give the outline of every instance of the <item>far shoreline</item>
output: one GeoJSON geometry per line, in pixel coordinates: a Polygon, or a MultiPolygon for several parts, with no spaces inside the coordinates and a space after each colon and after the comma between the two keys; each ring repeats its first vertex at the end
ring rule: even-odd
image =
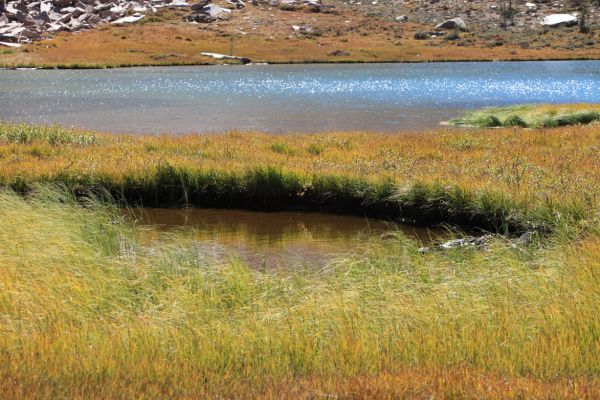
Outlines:
{"type": "Polygon", "coordinates": [[[220,63],[202,62],[198,63],[194,62],[190,63],[132,63],[110,64],[92,64],[88,65],[74,64],[40,65],[34,64],[10,65],[0,65],[0,71],[5,70],[92,70],[137,68],[156,67],[192,67],[215,66],[254,66],[277,65],[348,65],[371,64],[418,64],[441,63],[501,63],[548,62],[598,61],[600,61],[600,57],[574,57],[570,58],[526,58],[492,59],[487,58],[477,59],[441,59],[419,60],[341,60],[337,61],[333,60],[295,61],[257,61],[246,64],[240,63],[220,63]]]}

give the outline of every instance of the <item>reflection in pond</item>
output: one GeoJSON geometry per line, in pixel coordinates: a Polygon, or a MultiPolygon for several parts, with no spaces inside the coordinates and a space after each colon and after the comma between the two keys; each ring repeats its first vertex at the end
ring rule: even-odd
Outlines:
{"type": "Polygon", "coordinates": [[[390,233],[404,234],[422,242],[428,243],[441,232],[369,218],[315,213],[287,212],[255,212],[236,210],[210,209],[175,209],[145,208],[134,209],[133,213],[139,224],[150,226],[159,231],[168,231],[182,228],[191,230],[195,240],[198,257],[211,261],[218,260],[222,261],[237,257],[252,266],[283,267],[297,265],[321,265],[337,256],[347,254],[359,254],[366,250],[366,244],[373,240],[378,240],[390,233]]]}

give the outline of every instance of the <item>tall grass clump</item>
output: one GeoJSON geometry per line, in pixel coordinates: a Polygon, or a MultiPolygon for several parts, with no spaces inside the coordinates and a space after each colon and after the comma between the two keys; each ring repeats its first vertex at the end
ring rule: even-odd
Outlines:
{"type": "Polygon", "coordinates": [[[600,351],[596,333],[600,330],[599,294],[600,240],[596,234],[572,234],[517,248],[499,239],[484,251],[467,249],[421,254],[417,244],[402,236],[381,243],[373,242],[364,255],[341,257],[320,270],[252,270],[232,257],[230,262],[208,262],[191,238],[173,233],[151,242],[140,241],[140,232],[122,222],[110,208],[93,202],[78,207],[71,194],[39,187],[26,198],[4,191],[0,193],[0,318],[0,396],[26,398],[195,397],[282,398],[315,397],[325,392],[333,396],[368,398],[412,397],[416,391],[432,397],[452,397],[459,386],[463,397],[504,398],[570,396],[588,399],[599,393],[600,351]]]}
{"type": "Polygon", "coordinates": [[[463,125],[479,127],[483,128],[500,126],[511,127],[531,127],[536,128],[545,127],[549,128],[562,126],[585,125],[600,121],[600,106],[596,104],[570,104],[558,105],[542,104],[540,105],[522,105],[502,107],[492,107],[468,112],[459,118],[451,120],[450,123],[454,125],[463,125]]]}
{"type": "Polygon", "coordinates": [[[56,125],[36,125],[5,123],[0,123],[0,143],[16,143],[20,144],[45,143],[52,145],[73,144],[83,146],[98,144],[98,138],[96,134],[89,132],[84,132],[73,130],[69,130],[56,125]]]}
{"type": "Polygon", "coordinates": [[[523,120],[520,116],[516,115],[510,115],[503,123],[503,125],[507,127],[529,127],[528,123],[523,120]]]}

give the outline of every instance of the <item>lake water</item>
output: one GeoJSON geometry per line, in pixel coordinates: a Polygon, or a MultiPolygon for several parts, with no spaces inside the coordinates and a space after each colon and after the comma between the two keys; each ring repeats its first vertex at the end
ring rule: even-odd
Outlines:
{"type": "Polygon", "coordinates": [[[253,267],[283,268],[298,265],[321,266],[333,258],[352,254],[359,255],[367,251],[367,244],[374,240],[394,240],[389,236],[402,235],[428,244],[445,233],[440,229],[426,229],[379,220],[351,216],[296,212],[256,212],[237,210],[207,209],[175,209],[146,208],[132,210],[134,218],[144,227],[153,227],[149,231],[150,238],[153,232],[165,232],[181,229],[187,229],[195,240],[197,254],[208,262],[216,261],[229,261],[234,255],[253,267]]]}
{"type": "Polygon", "coordinates": [[[524,103],[600,102],[600,61],[565,61],[557,62],[435,63],[419,64],[295,65],[167,67],[100,70],[72,70],[0,71],[0,119],[36,123],[55,123],[104,131],[144,133],[177,133],[243,130],[274,132],[314,132],[336,130],[363,130],[392,132],[436,127],[440,122],[456,116],[466,109],[524,103]]]}

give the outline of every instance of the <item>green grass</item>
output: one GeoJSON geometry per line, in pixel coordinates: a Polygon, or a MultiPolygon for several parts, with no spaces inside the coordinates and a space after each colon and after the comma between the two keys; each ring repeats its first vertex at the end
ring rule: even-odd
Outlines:
{"type": "MultiPolygon", "coordinates": [[[[64,185],[84,197],[97,191],[110,193],[113,198],[131,204],[159,207],[181,207],[185,206],[238,208],[269,211],[286,210],[307,210],[371,216],[387,219],[400,219],[420,225],[453,224],[468,230],[478,228],[506,234],[517,233],[532,229],[547,233],[566,221],[575,223],[582,222],[589,217],[584,204],[557,204],[550,202],[536,207],[511,199],[501,192],[492,190],[473,192],[454,185],[417,183],[400,188],[388,180],[376,181],[333,175],[306,176],[272,167],[258,167],[239,173],[178,167],[165,163],[143,175],[125,176],[123,180],[116,181],[110,176],[95,176],[70,173],[66,171],[51,178],[31,181],[18,175],[4,184],[16,191],[26,194],[40,182],[64,185]]],[[[39,156],[40,150],[35,147],[29,150],[39,156]]]]}
{"type": "Polygon", "coordinates": [[[479,110],[465,113],[462,117],[451,120],[450,123],[454,125],[461,125],[485,128],[492,127],[529,127],[533,128],[548,127],[555,127],[575,125],[584,125],[600,121],[600,105],[574,104],[576,105],[522,105],[492,108],[486,108],[479,110]]]}
{"type": "Polygon", "coordinates": [[[84,146],[99,144],[98,136],[92,132],[86,132],[66,129],[57,125],[38,125],[34,126],[25,124],[3,123],[0,126],[0,143],[30,144],[34,142],[38,142],[47,143],[51,145],[57,145],[72,144],[84,146]]]}
{"type": "MultiPolygon", "coordinates": [[[[370,244],[365,255],[339,258],[321,270],[256,271],[234,259],[224,263],[206,262],[200,247],[184,234],[169,234],[147,243],[138,230],[122,222],[112,207],[91,201],[81,208],[70,193],[38,187],[27,199],[6,191],[0,192],[0,331],[0,397],[19,394],[40,397],[137,397],[251,397],[287,381],[286,397],[294,398],[293,384],[300,381],[329,382],[363,376],[375,377],[374,387],[384,387],[375,378],[385,372],[466,370],[476,381],[487,375],[552,382],[563,379],[579,381],[600,375],[600,346],[596,337],[600,329],[599,233],[581,234],[569,227],[547,241],[515,248],[500,239],[484,252],[468,249],[420,254],[418,244],[399,234],[395,240],[370,244]]],[[[448,381],[444,386],[448,391],[457,382],[448,381]]]]}
{"type": "MultiPolygon", "coordinates": [[[[106,191],[119,201],[138,205],[172,207],[192,206],[276,210],[308,210],[344,213],[410,221],[423,225],[446,223],[460,226],[465,229],[480,228],[502,233],[517,233],[533,229],[549,233],[565,222],[575,224],[589,223],[594,217],[598,202],[597,170],[589,155],[596,153],[597,133],[592,126],[556,129],[552,132],[501,130],[424,132],[410,136],[366,134],[280,135],[245,134],[170,136],[137,136],[98,134],[49,126],[0,124],[0,185],[25,194],[39,183],[61,184],[82,196],[99,191],[106,191]]],[[[511,124],[519,125],[521,120],[513,117],[511,124]]]]}

